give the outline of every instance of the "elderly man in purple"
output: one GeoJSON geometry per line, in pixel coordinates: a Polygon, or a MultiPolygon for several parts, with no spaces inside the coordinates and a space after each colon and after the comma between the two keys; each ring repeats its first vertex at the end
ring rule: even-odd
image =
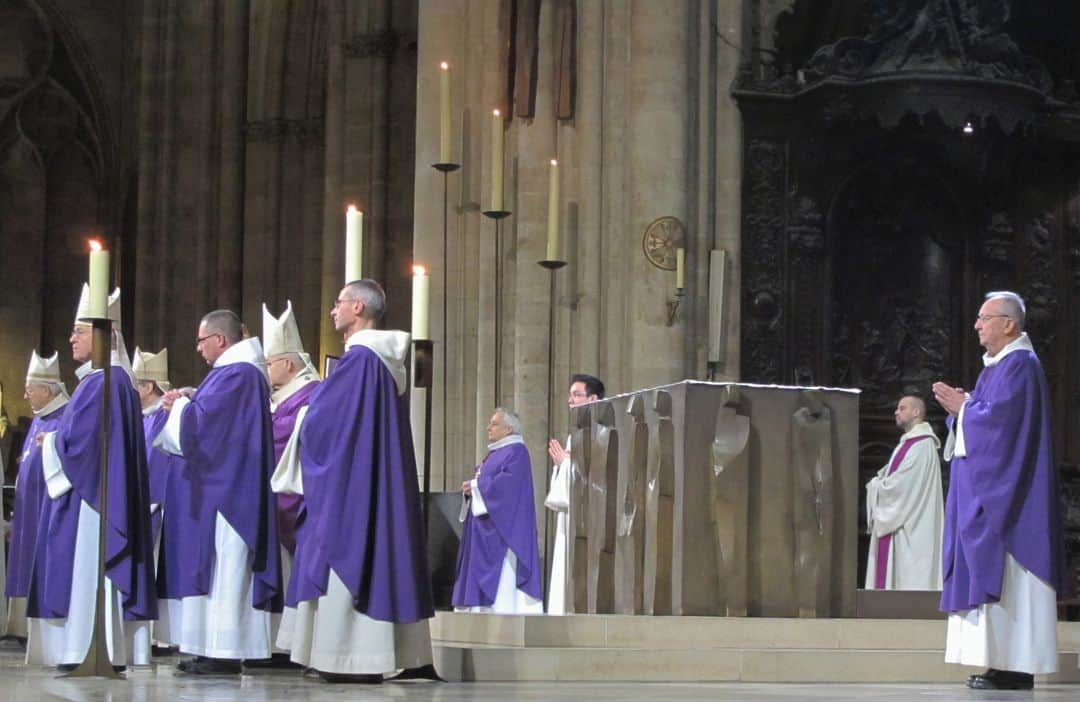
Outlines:
{"type": "MultiPolygon", "coordinates": [[[[276,317],[263,304],[263,343],[270,383],[273,391],[270,398],[275,457],[275,465],[280,458],[296,424],[298,413],[307,406],[320,378],[303,346],[291,302],[287,301],[286,309],[280,318],[276,317]]],[[[276,513],[281,549],[283,586],[287,589],[295,550],[297,521],[303,501],[302,495],[276,494],[276,513]]],[[[244,661],[246,666],[292,667],[287,651],[275,647],[271,662],[244,661]]],[[[294,612],[290,609],[272,620],[271,643],[277,640],[280,626],[292,627],[294,612]]]]}
{"type": "Polygon", "coordinates": [[[968,686],[975,689],[1032,689],[1034,674],[1053,673],[1058,667],[1056,599],[1063,583],[1063,546],[1057,471],[1053,458],[1048,389],[1041,364],[1024,329],[1025,311],[1023,300],[1013,292],[989,292],[974,325],[985,351],[984,368],[970,394],[939,381],[932,386],[936,399],[950,413],[950,432],[944,456],[952,460],[943,543],[943,589],[940,609],[949,613],[945,661],[988,668],[987,672],[969,677],[968,686]]]}
{"type": "Polygon", "coordinates": [[[487,426],[488,452],[473,478],[462,483],[461,490],[470,504],[461,540],[452,604],[459,610],[478,612],[542,614],[542,588],[530,457],[521,435],[520,421],[512,411],[497,407],[487,426]]]}
{"type": "Polygon", "coordinates": [[[33,351],[26,377],[25,395],[34,414],[19,461],[15,485],[15,499],[12,521],[5,595],[10,598],[6,634],[26,639],[26,599],[28,595],[40,515],[47,504],[40,447],[34,439],[38,434],[57,430],[69,398],[66,388],[60,379],[58,354],[54,353],[51,358],[44,359],[33,351]]]}
{"type": "Polygon", "coordinates": [[[142,409],[144,433],[147,446],[147,459],[154,544],[158,543],[162,521],[162,509],[170,476],[174,467],[177,472],[182,470],[182,460],[155,448],[152,443],[163,428],[169,415],[162,407],[162,396],[172,387],[167,378],[168,370],[168,358],[167,349],[163,349],[157,354],[142,351],[137,345],[133,355],[133,371],[142,409]]]}
{"type": "Polygon", "coordinates": [[[108,317],[113,321],[110,385],[105,387],[103,370],[91,368],[92,328],[88,322],[89,290],[85,285],[70,340],[74,359],[85,363],[75,374],[81,379],[56,431],[40,434],[43,478],[49,501],[40,519],[27,608],[28,626],[27,662],[73,668],[84,659],[89,648],[96,604],[100,515],[100,405],[102,391],[110,392],[111,411],[108,437],[107,536],[105,547],[106,647],[114,666],[149,663],[150,621],[157,617],[157,602],[153,582],[152,550],[145,448],[138,398],[120,331],[119,289],[109,299],[108,317]]]}
{"type": "Polygon", "coordinates": [[[242,659],[265,659],[271,656],[270,626],[272,613],[280,613],[282,604],[280,557],[273,496],[268,483],[273,466],[273,442],[269,410],[269,385],[260,340],[245,337],[241,320],[229,310],[217,310],[202,317],[197,333],[196,348],[213,368],[190,399],[174,389],[163,396],[163,405],[171,414],[155,444],[186,459],[192,504],[197,506],[197,526],[182,544],[191,574],[191,589],[180,594],[180,608],[165,607],[156,636],[197,657],[177,664],[179,671],[190,674],[240,674],[242,659]]]}
{"type": "Polygon", "coordinates": [[[405,360],[410,342],[408,333],[375,329],[386,305],[384,292],[376,281],[365,279],[344,286],[331,313],[335,328],[346,337],[345,353],[331,374],[317,386],[308,408],[297,417],[297,426],[274,475],[274,490],[304,495],[294,563],[286,600],[296,611],[294,627],[282,627],[277,644],[291,650],[291,660],[314,669],[330,682],[381,682],[385,674],[401,669],[433,672],[428,620],[434,613],[424,543],[415,460],[408,415],[405,360]]]}

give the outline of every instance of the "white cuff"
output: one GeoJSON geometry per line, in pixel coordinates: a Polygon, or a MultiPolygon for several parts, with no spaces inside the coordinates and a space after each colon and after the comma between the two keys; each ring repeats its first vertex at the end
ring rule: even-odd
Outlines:
{"type": "Polygon", "coordinates": [[[57,499],[71,490],[73,486],[63,471],[61,460],[56,449],[56,432],[49,432],[44,435],[42,446],[42,458],[43,474],[49,498],[57,499]]]}
{"type": "Polygon", "coordinates": [[[471,509],[473,516],[478,517],[483,516],[488,514],[488,510],[481,494],[478,488],[478,480],[474,479],[470,481],[471,489],[471,509]]]}
{"type": "Polygon", "coordinates": [[[955,433],[955,442],[953,448],[953,457],[967,457],[965,436],[963,428],[963,420],[966,408],[967,400],[961,406],[953,426],[955,433]]]}
{"type": "Polygon", "coordinates": [[[153,442],[153,446],[174,455],[183,456],[180,442],[180,435],[183,409],[192,401],[186,397],[181,396],[174,401],[165,425],[153,442]]]}
{"type": "Polygon", "coordinates": [[[300,459],[300,431],[309,406],[303,406],[298,412],[293,430],[272,476],[271,481],[272,492],[279,493],[303,495],[302,469],[300,459]]]}

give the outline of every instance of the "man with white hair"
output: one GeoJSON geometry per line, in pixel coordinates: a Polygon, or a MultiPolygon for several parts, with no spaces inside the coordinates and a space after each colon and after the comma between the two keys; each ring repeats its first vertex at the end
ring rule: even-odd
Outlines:
{"type": "Polygon", "coordinates": [[[42,358],[34,351],[26,374],[25,393],[34,415],[23,445],[15,481],[15,498],[8,555],[8,568],[5,595],[9,600],[6,634],[24,639],[27,635],[26,602],[30,586],[31,572],[41,513],[47,503],[40,446],[34,439],[38,434],[57,430],[69,398],[66,388],[60,377],[58,352],[49,358],[42,358]]]}
{"type": "Polygon", "coordinates": [[[75,372],[80,381],[56,430],[36,435],[41,444],[44,481],[49,500],[39,523],[49,525],[48,539],[39,533],[27,604],[28,626],[27,662],[73,668],[83,661],[89,648],[96,606],[100,515],[101,396],[104,391],[110,392],[107,489],[108,499],[104,579],[107,599],[106,646],[113,666],[149,663],[151,621],[157,617],[144,436],[132,373],[120,329],[119,289],[109,297],[107,315],[113,322],[110,385],[105,387],[103,369],[92,368],[92,326],[88,320],[89,288],[84,286],[70,341],[74,360],[85,363],[75,372]]]}
{"type": "Polygon", "coordinates": [[[904,432],[889,461],[867,485],[867,517],[871,536],[865,589],[941,590],[941,556],[943,513],[942,481],[938,453],[940,442],[926,419],[926,405],[920,397],[907,395],[899,399],[894,415],[897,426],[904,432]]]}
{"type": "Polygon", "coordinates": [[[461,490],[470,503],[461,539],[452,604],[459,610],[478,612],[542,614],[542,574],[538,546],[530,456],[522,438],[520,419],[507,408],[496,408],[487,426],[488,450],[473,479],[462,482],[461,490]]]}
{"type": "Polygon", "coordinates": [[[197,657],[178,663],[178,671],[194,675],[240,675],[242,659],[262,659],[271,657],[270,614],[282,612],[282,591],[274,499],[269,483],[273,462],[273,443],[269,410],[269,386],[260,339],[245,337],[243,324],[235,312],[217,309],[203,316],[197,330],[196,349],[213,369],[190,398],[173,389],[163,396],[163,407],[171,414],[156,443],[187,461],[187,484],[198,525],[181,543],[191,575],[188,589],[176,594],[181,603],[164,607],[156,636],[197,657]]]}
{"type": "Polygon", "coordinates": [[[1063,585],[1063,540],[1057,470],[1053,456],[1049,394],[1043,368],[1024,329],[1025,309],[1022,298],[1013,292],[989,292],[973,325],[986,352],[975,388],[969,393],[940,381],[932,386],[936,399],[949,413],[950,432],[944,457],[952,460],[944,533],[942,610],[949,613],[945,661],[988,668],[987,672],[969,677],[968,686],[977,689],[1032,689],[1034,674],[1054,673],[1058,668],[1056,599],[1063,585]]]}

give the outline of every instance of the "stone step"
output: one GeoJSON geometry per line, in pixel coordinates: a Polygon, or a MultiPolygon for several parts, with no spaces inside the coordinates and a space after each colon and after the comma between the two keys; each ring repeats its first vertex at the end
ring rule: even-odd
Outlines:
{"type": "MultiPolygon", "coordinates": [[[[590,615],[548,616],[504,615],[438,612],[430,627],[433,641],[449,644],[528,648],[683,650],[748,649],[887,650],[942,652],[947,623],[942,620],[888,619],[807,619],[590,615]]],[[[1059,649],[1064,653],[1080,652],[1080,622],[1058,622],[1059,649]]]]}
{"type": "MultiPolygon", "coordinates": [[[[955,683],[959,688],[969,675],[982,669],[945,664],[940,651],[829,649],[735,649],[669,648],[661,650],[636,648],[491,647],[436,642],[433,648],[436,666],[442,676],[451,681],[515,682],[525,681],[596,682],[607,681],[654,682],[835,683],[955,683]]],[[[1063,653],[1060,658],[1060,673],[1049,676],[1038,676],[1037,683],[1080,683],[1076,654],[1063,653]]]]}

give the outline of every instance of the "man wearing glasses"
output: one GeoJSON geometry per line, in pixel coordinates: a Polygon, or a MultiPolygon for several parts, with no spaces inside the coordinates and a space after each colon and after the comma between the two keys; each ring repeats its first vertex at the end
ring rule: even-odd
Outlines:
{"type": "Polygon", "coordinates": [[[988,294],[973,325],[986,352],[975,388],[969,393],[939,381],[932,386],[936,399],[948,411],[950,432],[945,449],[945,458],[952,461],[943,540],[943,586],[941,609],[949,613],[945,661],[988,668],[987,672],[969,677],[968,686],[975,689],[1032,689],[1033,675],[1057,672],[1056,601],[1063,582],[1063,547],[1057,471],[1053,456],[1049,396],[1042,366],[1024,329],[1025,307],[1021,296],[1011,292],[994,292],[988,294]]]}
{"type": "Polygon", "coordinates": [[[270,388],[259,338],[246,338],[241,320],[230,310],[217,310],[204,316],[197,331],[196,348],[212,369],[190,399],[174,389],[163,396],[162,405],[171,414],[155,444],[186,459],[193,504],[198,505],[198,526],[183,544],[192,573],[190,587],[162,611],[157,637],[197,657],[177,664],[180,672],[190,674],[240,674],[242,659],[266,659],[271,657],[270,615],[281,612],[283,599],[275,505],[269,482],[274,463],[270,410],[270,388]]]}
{"type": "MultiPolygon", "coordinates": [[[[549,440],[548,450],[553,466],[549,492],[545,500],[545,506],[556,513],[556,531],[553,549],[547,612],[553,615],[567,614],[565,596],[567,570],[567,533],[569,513],[569,499],[571,480],[570,438],[568,436],[565,448],[554,438],[549,440]]],[[[576,374],[572,376],[568,397],[568,406],[572,409],[577,406],[602,399],[605,394],[605,387],[601,380],[591,375],[576,374]]]]}

